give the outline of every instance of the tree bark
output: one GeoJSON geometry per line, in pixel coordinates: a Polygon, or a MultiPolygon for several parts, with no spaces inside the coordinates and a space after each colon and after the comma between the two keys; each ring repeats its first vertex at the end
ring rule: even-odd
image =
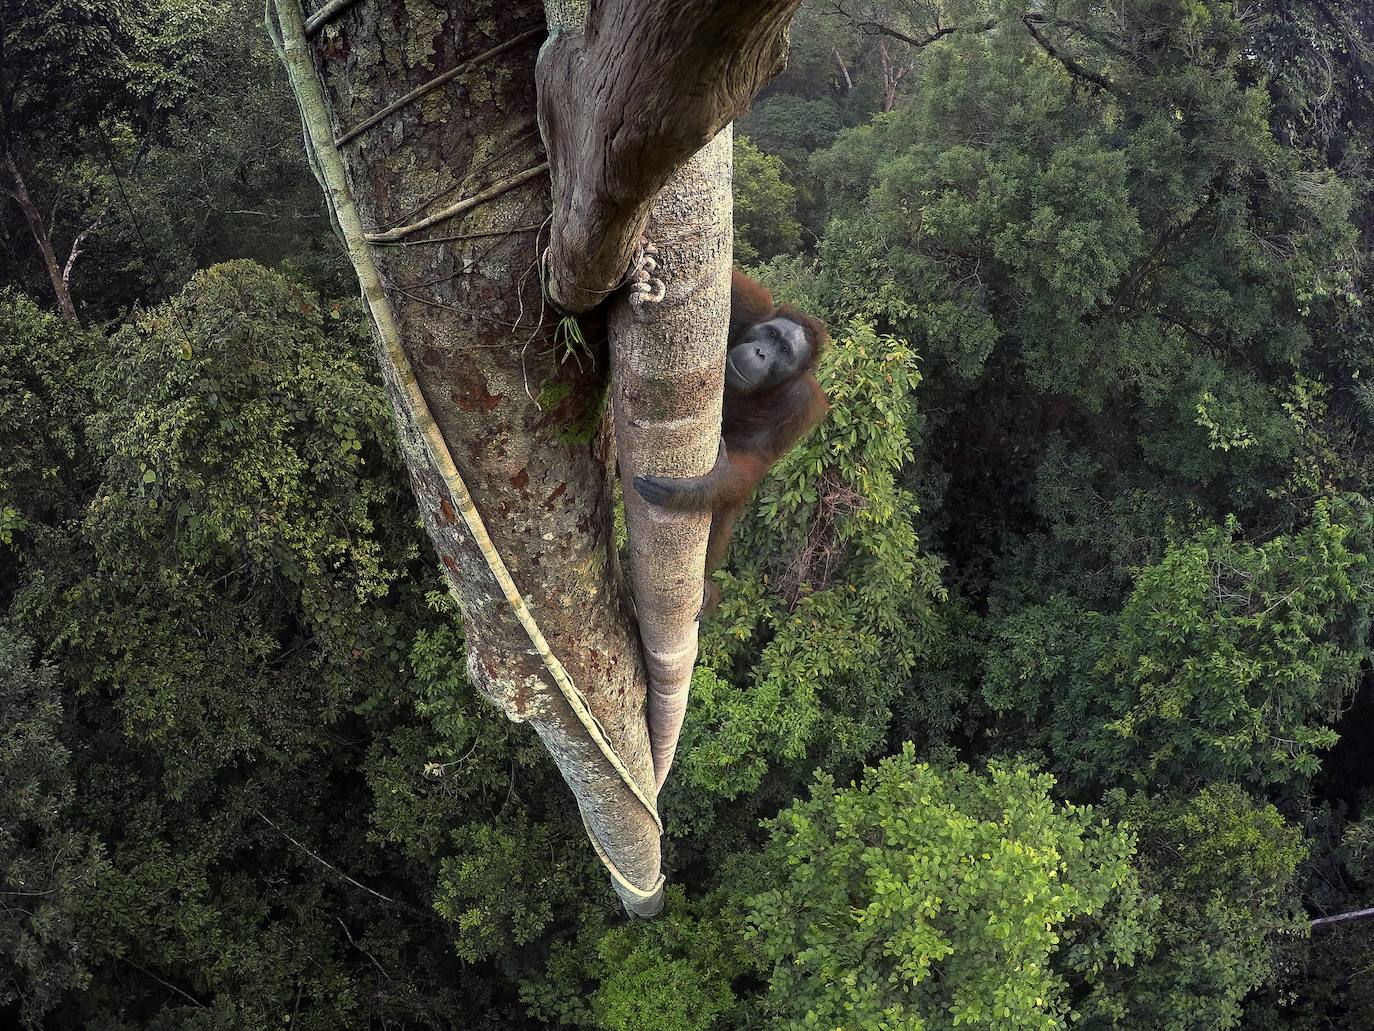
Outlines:
{"type": "Polygon", "coordinates": [[[495,577],[440,467],[425,429],[429,419],[550,648],[585,696],[613,751],[652,800],[652,769],[644,711],[645,675],[634,625],[611,548],[613,442],[604,421],[605,369],[557,359],[553,321],[544,315],[537,272],[537,229],[548,210],[548,180],[536,176],[391,245],[369,244],[358,236],[405,225],[534,168],[543,161],[534,119],[534,43],[511,49],[398,112],[339,151],[330,142],[380,108],[468,58],[543,24],[538,2],[358,4],[321,28],[307,48],[299,0],[277,0],[293,84],[320,167],[337,162],[338,176],[322,176],[368,302],[414,493],[461,610],[472,681],[507,717],[535,728],[570,786],[593,841],[635,891],[616,885],[630,911],[649,916],[661,907],[659,827],[627,781],[612,767],[552,678],[495,577]],[[404,364],[388,353],[388,320],[404,364]]]}
{"type": "Polygon", "coordinates": [[[853,82],[850,73],[837,45],[832,51],[833,56],[837,64],[841,77],[843,83],[842,94],[847,95],[853,91],[853,82]]]}
{"type": "Polygon", "coordinates": [[[878,44],[881,66],[881,71],[883,83],[881,109],[885,114],[895,110],[897,100],[897,91],[906,74],[914,67],[914,60],[900,67],[893,61],[885,43],[881,39],[878,44]]]}
{"type": "Polygon", "coordinates": [[[79,252],[79,246],[87,233],[81,234],[73,245],[72,253],[65,270],[59,265],[48,228],[44,224],[42,214],[29,193],[25,178],[11,148],[5,145],[5,163],[11,178],[13,195],[23,213],[38,247],[60,310],[63,316],[73,321],[78,320],[70,290],[69,279],[72,265],[79,252]]]}
{"type": "MultiPolygon", "coordinates": [[[[728,127],[678,171],[657,198],[647,228],[665,288],[663,302],[651,305],[618,301],[611,313],[614,420],[623,484],[637,475],[699,475],[712,469],[719,447],[732,251],[732,134],[728,127]]],[[[630,488],[624,492],[630,555],[630,577],[649,680],[647,715],[657,788],[662,787],[672,763],[684,717],[697,648],[698,613],[701,609],[705,550],[710,524],[710,514],[676,513],[649,505],[630,488]]]]}
{"type": "MultiPolygon", "coordinates": [[[[570,311],[589,312],[619,286],[657,193],[674,171],[722,127],[780,63],[787,19],[798,0],[772,0],[746,9],[716,0],[594,3],[550,2],[549,23],[557,33],[534,63],[544,12],[535,0],[368,0],[326,4],[306,24],[299,0],[274,0],[313,163],[359,276],[415,494],[461,610],[472,681],[512,719],[533,725],[573,791],[589,836],[629,911],[650,916],[663,905],[658,813],[639,634],[612,545],[614,438],[603,413],[607,388],[606,345],[595,327],[608,316],[614,340],[615,398],[627,469],[688,476],[710,468],[718,446],[730,256],[728,133],[676,178],[653,223],[669,282],[662,303],[631,308],[622,300],[582,321],[591,347],[569,360],[541,290],[541,268],[559,279],[554,292],[570,311]],[[557,142],[550,258],[543,261],[550,191],[539,124],[557,142]]],[[[707,518],[649,512],[634,499],[628,503],[638,602],[654,684],[662,773],[666,773],[693,664],[707,518]]]]}
{"type": "MultiPolygon", "coordinates": [[[[654,198],[675,170],[741,113],[758,89],[781,68],[786,54],[786,31],[799,0],[759,0],[745,5],[727,0],[599,0],[591,5],[584,26],[564,12],[551,18],[552,35],[539,56],[539,121],[551,164],[554,212],[546,269],[548,295],[564,311],[580,313],[598,306],[622,283],[654,198]]],[[[552,4],[565,12],[577,4],[552,4]]]]}

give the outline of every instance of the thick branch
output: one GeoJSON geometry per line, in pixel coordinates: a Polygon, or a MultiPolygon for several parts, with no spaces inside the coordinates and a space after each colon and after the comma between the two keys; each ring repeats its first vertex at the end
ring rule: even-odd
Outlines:
{"type": "MultiPolygon", "coordinates": [[[[958,26],[949,26],[938,29],[922,38],[915,37],[885,24],[870,20],[854,21],[855,27],[870,35],[885,35],[903,42],[915,48],[922,48],[956,31],[958,26]]],[[[989,29],[992,23],[988,25],[989,29]]]]}
{"type": "Polygon", "coordinates": [[[853,82],[850,73],[838,47],[835,47],[832,52],[843,80],[844,86],[843,92],[847,94],[853,91],[853,82]]]}
{"type": "Polygon", "coordinates": [[[761,85],[780,69],[785,57],[786,29],[799,0],[759,0],[746,6],[726,0],[606,0],[592,5],[584,31],[556,33],[543,47],[537,69],[539,120],[550,162],[554,207],[546,286],[550,298],[568,312],[585,312],[601,303],[622,281],[656,195],[677,168],[741,113],[761,85]]]}
{"type": "Polygon", "coordinates": [[[1036,26],[1036,19],[1029,15],[1022,18],[1023,23],[1028,31],[1049,57],[1058,61],[1071,75],[1097,86],[1105,91],[1112,91],[1114,87],[1110,80],[1086,68],[1071,57],[1058,49],[1036,26]]]}
{"type": "Polygon", "coordinates": [[[313,36],[327,24],[340,16],[359,0],[330,0],[306,20],[304,30],[307,37],[313,36]]]}
{"type": "MultiPolygon", "coordinates": [[[[995,17],[976,24],[944,26],[936,29],[921,38],[882,22],[852,14],[839,2],[832,5],[836,14],[850,22],[855,28],[866,35],[881,35],[899,40],[916,49],[921,49],[957,31],[982,32],[993,30],[999,22],[995,17]]],[[[1084,22],[1072,19],[1052,18],[1037,12],[1027,12],[1019,17],[1029,28],[1031,23],[1066,28],[1121,56],[1130,56],[1130,52],[1125,46],[1084,22]]],[[[1053,47],[1042,35],[1033,31],[1033,35],[1042,46],[1053,47]]],[[[1065,60],[1055,48],[1051,55],[1061,62],[1065,60]]]]}

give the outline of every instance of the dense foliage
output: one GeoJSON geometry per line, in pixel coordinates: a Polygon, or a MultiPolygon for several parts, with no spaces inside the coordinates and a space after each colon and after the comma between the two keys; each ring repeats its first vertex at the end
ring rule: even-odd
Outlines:
{"type": "Polygon", "coordinates": [[[914,760],[914,747],[907,743],[902,754],[869,771],[862,786],[839,792],[824,778],[805,801],[780,815],[770,859],[787,874],[782,886],[751,899],[750,932],[771,972],[768,1008],[781,1016],[779,1026],[1059,1028],[1070,1014],[1093,1018],[1112,1007],[1095,997],[1102,979],[1152,947],[1145,925],[1153,905],[1143,897],[1130,861],[1134,843],[1128,834],[1107,827],[1086,808],[1058,807],[1047,795],[1053,779],[993,762],[984,777],[957,766],[942,774],[914,760]]]}
{"type": "Polygon", "coordinates": [[[793,30],[793,59],[738,126],[736,253],[784,298],[826,317],[836,339],[819,369],[833,412],[765,481],[736,535],[719,614],[707,624],[678,765],[663,794],[672,887],[663,919],[627,924],[617,912],[559,778],[537,739],[481,702],[466,678],[463,638],[418,519],[364,326],[300,149],[299,126],[252,4],[0,0],[0,159],[0,254],[0,1004],[0,1024],[61,1029],[553,1027],[683,1031],[712,1028],[1357,1028],[1374,1024],[1374,921],[1309,926],[1312,919],[1374,906],[1374,700],[1370,685],[1374,534],[1374,326],[1369,304],[1374,225],[1374,19],[1356,4],[1202,0],[808,3],[793,30]],[[59,258],[90,225],[69,283],[72,319],[46,269],[44,233],[59,258]],[[45,217],[38,233],[16,197],[17,174],[45,217]]]}

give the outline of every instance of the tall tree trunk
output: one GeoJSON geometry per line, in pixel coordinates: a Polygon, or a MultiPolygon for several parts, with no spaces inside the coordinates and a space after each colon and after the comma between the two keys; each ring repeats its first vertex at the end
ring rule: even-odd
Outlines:
{"type": "Polygon", "coordinates": [[[538,2],[465,4],[461,14],[434,5],[359,3],[305,46],[299,0],[278,0],[291,77],[334,210],[360,278],[381,346],[382,364],[417,502],[461,607],[472,682],[512,720],[531,723],[560,767],[592,835],[633,890],[617,884],[628,906],[647,915],[661,907],[659,830],[655,820],[586,730],[568,697],[558,690],[493,572],[444,474],[442,454],[427,433],[431,417],[438,444],[457,466],[493,543],[553,653],[588,700],[606,738],[635,781],[652,794],[652,769],[644,714],[645,678],[634,626],[608,541],[612,515],[612,439],[603,419],[605,369],[558,359],[554,320],[543,309],[537,267],[540,228],[548,213],[548,180],[540,174],[498,193],[493,188],[543,164],[542,148],[534,121],[534,59],[544,15],[538,2]],[[432,89],[337,150],[331,141],[395,100],[459,66],[468,68],[444,88],[432,89]],[[357,237],[405,227],[477,194],[490,199],[381,246],[357,237]],[[517,37],[526,40],[478,64],[471,59],[517,37]]]}
{"type": "MultiPolygon", "coordinates": [[[[622,481],[629,484],[635,475],[697,475],[709,471],[718,456],[732,252],[732,132],[727,128],[674,175],[653,206],[647,229],[664,283],[664,299],[654,306],[621,301],[611,311],[614,418],[622,481]]],[[[649,679],[647,714],[657,787],[661,788],[671,766],[684,717],[697,648],[697,621],[702,602],[704,556],[710,524],[709,514],[674,513],[646,504],[633,489],[624,492],[630,555],[630,578],[649,679]]]]}
{"type": "Polygon", "coordinates": [[[882,78],[883,82],[881,108],[885,114],[895,109],[897,100],[897,91],[901,81],[910,69],[909,65],[903,67],[899,66],[892,60],[885,42],[880,40],[878,45],[880,57],[882,78]]]}
{"type": "MultiPolygon", "coordinates": [[[[591,9],[585,34],[576,3],[555,5],[550,22],[563,32],[538,60],[544,94],[537,109],[535,48],[543,34],[544,10],[532,0],[333,1],[305,21],[299,0],[275,0],[291,82],[303,112],[307,145],[363,288],[417,501],[461,608],[473,682],[512,719],[533,725],[573,791],[588,833],[628,909],[649,916],[662,906],[658,815],[645,709],[647,679],[636,626],[611,542],[615,441],[603,413],[607,387],[603,314],[584,320],[589,353],[573,354],[541,292],[541,274],[566,285],[567,309],[588,312],[618,288],[656,193],[681,163],[729,122],[780,61],[785,21],[797,0],[768,0],[766,20],[723,0],[607,0],[591,9]],[[536,114],[565,144],[552,164],[555,197],[580,196],[549,223],[550,192],[536,114]],[[730,77],[700,94],[657,81],[684,63],[730,77]],[[596,158],[596,144],[566,135],[573,117],[598,138],[621,123],[611,160],[596,158]],[[749,58],[726,61],[719,48],[732,16],[753,29],[727,35],[749,58]],[[612,35],[647,52],[585,48],[612,35]],[[594,118],[566,98],[595,99],[594,118]],[[626,35],[612,14],[638,25],[626,35]],[[551,92],[565,98],[552,116],[551,92]],[[560,74],[549,55],[568,62],[560,74]]],[[[629,442],[643,422],[658,473],[683,476],[708,468],[718,437],[728,239],[728,167],[715,158],[708,204],[695,204],[665,230],[664,252],[684,275],[661,305],[611,312],[626,373],[617,383],[650,383],[653,396],[621,397],[629,442]],[[665,404],[679,404],[687,433],[665,422],[665,404]],[[655,324],[684,329],[681,340],[655,324]]],[[[696,645],[689,607],[652,584],[640,592],[640,606],[671,639],[653,658],[684,691],[696,645]]],[[[677,571],[676,595],[699,597],[703,519],[680,519],[694,538],[695,570],[677,571]]],[[[631,530],[650,521],[638,511],[631,530]]]]}
{"type": "MultiPolygon", "coordinates": [[[[597,304],[624,279],[627,262],[647,226],[664,282],[662,303],[612,306],[611,322],[614,412],[623,482],[642,471],[679,477],[707,472],[717,456],[731,261],[731,148],[727,125],[786,60],[786,30],[798,0],[763,0],[747,5],[717,0],[546,0],[550,32],[538,65],[540,127],[550,156],[555,210],[547,259],[547,289],[555,303],[576,312],[597,304]]],[[[697,651],[697,616],[701,606],[701,575],[709,518],[654,509],[629,490],[625,494],[633,590],[649,676],[648,719],[657,785],[660,789],[673,762],[697,651]]]]}
{"type": "Polygon", "coordinates": [[[5,163],[12,182],[12,194],[19,205],[37,245],[50,280],[60,311],[66,318],[76,321],[77,315],[69,288],[69,278],[72,265],[79,250],[80,238],[73,244],[72,255],[65,268],[59,265],[52,242],[50,231],[44,223],[42,214],[30,195],[25,178],[11,148],[7,144],[4,149],[5,163]]]}

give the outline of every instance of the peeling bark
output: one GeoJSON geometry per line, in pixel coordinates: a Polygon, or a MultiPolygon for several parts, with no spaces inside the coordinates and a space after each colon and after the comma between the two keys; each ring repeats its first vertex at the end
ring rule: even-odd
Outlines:
{"type": "Polygon", "coordinates": [[[602,0],[591,5],[583,30],[562,27],[578,23],[566,12],[576,5],[558,4],[550,23],[554,31],[538,58],[539,122],[549,155],[554,195],[554,217],[546,268],[548,295],[563,310],[580,314],[598,306],[621,284],[656,195],[676,169],[739,115],[759,88],[781,68],[786,52],[786,31],[799,0],[757,0],[749,5],[722,0],[602,0]]]}

